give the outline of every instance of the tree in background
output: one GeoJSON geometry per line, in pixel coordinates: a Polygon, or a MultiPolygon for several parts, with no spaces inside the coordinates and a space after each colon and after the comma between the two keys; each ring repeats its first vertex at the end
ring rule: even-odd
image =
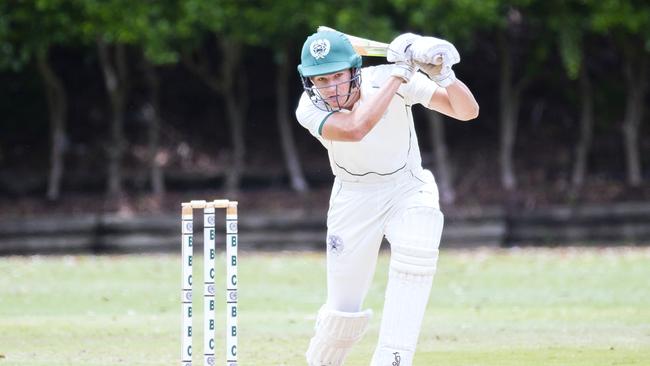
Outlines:
{"type": "MultiPolygon", "coordinates": [[[[131,2],[124,0],[40,0],[0,2],[0,66],[6,78],[12,70],[21,71],[8,79],[26,85],[36,77],[42,81],[50,128],[49,154],[30,150],[30,158],[49,163],[46,184],[43,172],[37,172],[34,187],[47,185],[47,195],[51,200],[60,197],[66,169],[68,134],[66,125],[68,100],[75,100],[73,113],[90,114],[88,104],[95,103],[90,92],[103,86],[107,92],[110,115],[107,119],[108,191],[122,192],[122,167],[134,142],[124,131],[126,105],[141,101],[136,93],[129,99],[129,84],[147,83],[149,94],[136,116],[147,123],[149,178],[153,192],[164,192],[164,156],[159,146],[162,117],[159,93],[165,89],[159,76],[160,65],[174,65],[180,60],[213,90],[227,120],[214,123],[215,134],[230,134],[228,169],[224,169],[228,190],[238,189],[247,154],[244,133],[249,98],[260,98],[261,92],[250,87],[243,66],[273,70],[275,93],[263,96],[274,101],[279,139],[293,190],[307,189],[298,154],[313,147],[296,147],[293,139],[291,87],[299,85],[295,74],[296,52],[305,37],[322,24],[371,39],[390,41],[398,32],[409,31],[449,38],[460,48],[462,56],[471,52],[484,58],[465,58],[459,67],[479,68],[491,87],[477,86],[477,96],[490,94],[494,83],[499,83],[499,116],[501,181],[507,195],[517,188],[514,157],[530,158],[524,162],[526,175],[536,168],[530,152],[516,153],[518,126],[526,137],[535,132],[529,125],[519,123],[520,104],[528,108],[527,92],[576,96],[579,103],[570,104],[568,115],[576,115],[580,125],[573,150],[571,181],[575,194],[587,178],[594,123],[605,117],[594,116],[594,97],[607,98],[602,108],[621,116],[606,118],[621,122],[627,185],[642,185],[644,159],[645,107],[648,97],[648,53],[650,49],[650,6],[640,1],[589,0],[549,1],[395,0],[347,2],[340,0],[302,4],[296,0],[284,2],[252,2],[190,0],[182,1],[131,2]],[[79,72],[68,67],[79,56],[102,70],[103,85],[92,85],[93,77],[79,81],[79,72]],[[609,87],[611,80],[617,84],[613,91],[598,87],[609,87]],[[554,62],[560,57],[564,71],[554,62]],[[623,103],[618,100],[621,93],[627,93],[623,103]],[[65,87],[62,80],[75,81],[65,87]],[[606,72],[597,68],[607,64],[606,72]]],[[[431,137],[442,201],[453,202],[453,167],[448,157],[441,116],[430,112],[431,137]]],[[[40,127],[42,121],[26,119],[14,110],[7,118],[17,133],[40,127]]],[[[0,158],[7,162],[25,152],[25,147],[6,145],[0,158]]],[[[14,95],[7,87],[4,103],[32,104],[32,96],[14,95]]],[[[163,107],[173,113],[183,109],[174,103],[163,107]]],[[[492,118],[490,105],[485,105],[483,118],[492,118]]],[[[88,174],[78,186],[94,183],[88,174]]],[[[9,169],[1,171],[3,177],[15,173],[9,169]]],[[[529,193],[533,190],[547,187],[524,187],[529,193]]],[[[178,70],[169,69],[171,76],[177,75],[178,70]]],[[[247,135],[254,142],[255,133],[247,135]]]]}
{"type": "Polygon", "coordinates": [[[161,116],[161,82],[156,70],[157,66],[176,64],[180,57],[177,39],[189,31],[178,24],[182,18],[182,9],[179,2],[171,0],[169,1],[157,1],[137,8],[141,11],[137,36],[137,43],[142,52],[141,58],[144,77],[149,89],[149,95],[148,102],[142,107],[142,116],[148,126],[147,133],[147,157],[149,165],[149,180],[152,191],[157,198],[165,194],[164,166],[166,159],[160,148],[161,126],[163,122],[161,116]]]}
{"type": "Polygon", "coordinates": [[[514,152],[522,94],[524,90],[532,80],[535,68],[530,66],[531,60],[523,55],[535,45],[531,42],[535,31],[525,29],[530,23],[529,13],[525,13],[525,9],[529,5],[529,1],[523,0],[508,4],[502,2],[500,12],[501,17],[497,21],[497,39],[494,45],[497,49],[499,64],[499,116],[501,129],[500,136],[500,154],[499,159],[501,170],[501,179],[502,187],[509,191],[517,189],[517,179],[514,164],[514,152]]]}
{"type": "Polygon", "coordinates": [[[587,174],[588,158],[593,138],[594,118],[594,98],[592,78],[589,71],[589,60],[586,56],[587,39],[592,32],[590,19],[592,12],[593,2],[584,0],[564,1],[559,0],[551,2],[551,12],[554,16],[549,17],[547,21],[557,40],[559,53],[568,78],[572,81],[577,81],[580,104],[579,111],[579,129],[578,140],[574,148],[574,164],[572,168],[571,181],[573,194],[577,194],[583,185],[587,174]]]}
{"type": "Polygon", "coordinates": [[[150,89],[150,99],[148,104],[143,107],[143,117],[148,125],[148,147],[149,175],[153,193],[159,195],[164,192],[164,179],[161,161],[159,157],[160,119],[160,87],[154,65],[178,62],[178,53],[172,46],[176,31],[174,27],[180,15],[180,7],[176,1],[146,2],[133,2],[126,0],[84,0],[83,4],[84,16],[81,26],[86,43],[95,43],[108,97],[111,112],[110,133],[111,140],[107,146],[108,158],[107,188],[109,197],[120,198],[123,193],[123,163],[128,144],[124,131],[126,105],[132,77],[129,73],[130,59],[141,58],[145,78],[150,89]]]}
{"type": "Polygon", "coordinates": [[[639,142],[639,128],[644,117],[646,96],[648,88],[648,55],[650,51],[650,3],[643,1],[626,1],[605,0],[596,2],[594,8],[593,25],[597,32],[610,36],[613,40],[622,57],[623,68],[622,73],[626,94],[626,99],[622,130],[626,164],[627,182],[630,186],[639,186],[642,182],[642,171],[639,142]]]}
{"type": "MultiPolygon", "coordinates": [[[[420,33],[446,39],[454,43],[461,53],[461,59],[463,55],[463,50],[469,50],[475,47],[473,43],[474,37],[478,32],[483,31],[486,24],[494,24],[497,18],[499,2],[495,0],[477,2],[469,0],[455,1],[443,0],[431,1],[417,0],[391,0],[406,17],[408,27],[420,33]]],[[[453,168],[448,156],[448,148],[446,142],[444,124],[445,117],[440,113],[433,111],[427,111],[426,115],[429,125],[432,153],[435,159],[436,179],[439,184],[441,202],[448,204],[454,204],[456,195],[453,183],[454,179],[453,168]]]]}
{"type": "Polygon", "coordinates": [[[182,61],[201,81],[224,100],[226,109],[226,116],[230,132],[230,140],[232,144],[232,151],[226,173],[225,189],[231,196],[239,190],[242,175],[245,170],[246,158],[245,130],[246,112],[249,106],[249,96],[246,73],[242,66],[244,62],[244,48],[255,35],[250,29],[250,24],[242,20],[242,16],[252,4],[234,1],[219,1],[209,2],[198,0],[183,1],[183,18],[180,24],[189,31],[185,34],[186,45],[183,52],[182,61]],[[215,63],[210,61],[216,59],[215,63]]]}
{"type": "Polygon", "coordinates": [[[84,17],[81,26],[86,44],[95,44],[109,102],[110,113],[109,132],[110,140],[106,146],[108,159],[106,184],[108,196],[112,199],[121,199],[123,195],[123,162],[128,143],[124,134],[125,112],[129,88],[129,80],[127,56],[127,44],[135,42],[138,10],[136,9],[138,2],[133,3],[127,0],[88,0],[79,2],[83,5],[84,17]]]}
{"type": "Polygon", "coordinates": [[[267,45],[273,49],[273,63],[276,69],[275,94],[276,120],[286,169],[288,174],[291,188],[297,192],[304,193],[308,191],[309,187],[302,168],[300,155],[296,147],[293,131],[295,118],[291,107],[295,104],[289,99],[289,86],[298,81],[294,60],[299,52],[296,48],[308,33],[313,30],[309,28],[310,22],[311,9],[316,2],[306,3],[299,0],[276,1],[268,0],[262,2],[259,6],[250,8],[246,14],[247,18],[243,20],[254,30],[257,37],[251,41],[256,45],[267,45]]]}
{"type": "Polygon", "coordinates": [[[80,9],[68,1],[60,0],[41,0],[43,1],[7,2],[0,3],[0,68],[8,68],[14,70],[19,70],[34,62],[42,79],[49,112],[50,134],[50,160],[46,195],[48,199],[54,201],[59,199],[65,168],[65,155],[68,137],[66,133],[68,104],[68,97],[63,81],[50,61],[50,52],[53,47],[74,44],[78,39],[78,30],[77,25],[81,16],[80,9]]]}

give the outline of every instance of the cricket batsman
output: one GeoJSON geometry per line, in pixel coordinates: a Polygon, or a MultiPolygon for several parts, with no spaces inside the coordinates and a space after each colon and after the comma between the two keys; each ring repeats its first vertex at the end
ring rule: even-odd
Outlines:
{"type": "Polygon", "coordinates": [[[371,284],[382,238],[386,236],[391,248],[390,266],[378,342],[370,366],[411,366],[437,263],[443,220],[439,204],[437,185],[431,172],[423,168],[411,108],[416,103],[459,120],[467,121],[478,117],[479,106],[468,87],[455,76],[452,66],[461,60],[454,45],[444,40],[408,33],[400,35],[389,44],[387,58],[389,64],[362,68],[362,60],[344,34],[336,31],[320,31],[308,37],[303,46],[298,70],[304,87],[296,112],[297,120],[327,149],[334,178],[327,218],[327,298],[317,315],[314,335],[307,349],[306,358],[309,366],[342,366],[351,347],[361,339],[367,328],[372,311],[361,308],[371,284]]]}

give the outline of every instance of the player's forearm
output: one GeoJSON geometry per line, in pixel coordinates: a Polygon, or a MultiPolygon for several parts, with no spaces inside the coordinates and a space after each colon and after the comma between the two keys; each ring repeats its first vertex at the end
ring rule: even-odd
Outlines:
{"type": "Polygon", "coordinates": [[[328,119],[323,128],[322,135],[326,140],[341,141],[360,141],[370,132],[379,121],[383,115],[403,80],[395,77],[390,77],[388,81],[382,86],[378,92],[361,105],[357,104],[350,113],[342,112],[335,113],[328,119]]]}
{"type": "Polygon", "coordinates": [[[479,106],[473,95],[467,86],[461,80],[457,80],[446,88],[450,106],[453,112],[454,117],[460,120],[466,121],[468,120],[475,119],[479,113],[479,106]]]}
{"type": "Polygon", "coordinates": [[[392,99],[402,83],[402,79],[395,77],[390,77],[389,79],[369,101],[360,105],[352,111],[353,119],[353,123],[360,141],[368,133],[370,132],[379,121],[388,107],[392,99]]]}

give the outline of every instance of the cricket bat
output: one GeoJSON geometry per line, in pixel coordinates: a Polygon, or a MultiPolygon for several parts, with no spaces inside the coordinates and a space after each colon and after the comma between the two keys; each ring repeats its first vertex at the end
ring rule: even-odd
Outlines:
{"type": "MultiPolygon", "coordinates": [[[[343,33],[350,41],[353,47],[358,54],[362,56],[379,57],[386,57],[387,53],[388,43],[384,43],[363,38],[350,35],[343,33]]],[[[329,27],[323,26],[319,26],[317,31],[337,31],[334,29],[329,27]]]]}
{"type": "MultiPolygon", "coordinates": [[[[350,41],[350,42],[357,53],[362,56],[379,57],[386,57],[389,44],[354,36],[342,32],[350,41]]],[[[316,31],[338,31],[334,29],[326,26],[325,26],[319,26],[316,31]]],[[[443,61],[441,56],[437,56],[434,62],[435,65],[441,65],[443,61]]]]}

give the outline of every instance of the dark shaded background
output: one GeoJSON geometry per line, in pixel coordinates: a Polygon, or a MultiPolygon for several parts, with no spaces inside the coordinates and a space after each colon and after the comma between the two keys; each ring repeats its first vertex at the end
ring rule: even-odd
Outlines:
{"type": "MultiPolygon", "coordinates": [[[[647,92],[650,40],[650,8],[646,3],[633,1],[585,2],[493,1],[475,5],[444,1],[388,1],[318,4],[219,1],[151,2],[145,6],[119,1],[47,1],[39,2],[7,1],[0,6],[0,66],[0,204],[4,216],[58,213],[108,212],[150,213],[177,209],[180,200],[228,196],[256,208],[325,206],[332,177],[324,148],[296,123],[293,113],[302,89],[295,69],[303,39],[322,23],[358,35],[386,42],[404,30],[437,35],[455,42],[463,59],[455,68],[457,75],[471,87],[481,107],[480,118],[469,123],[443,119],[447,160],[435,157],[430,124],[422,107],[415,112],[424,164],[441,180],[441,163],[447,167],[447,178],[455,197],[444,201],[445,208],[492,206],[532,209],[551,205],[606,204],[649,200],[650,131],[644,109],[650,99],[647,92]],[[119,191],[108,191],[108,150],[117,143],[109,131],[115,121],[98,52],[100,39],[114,57],[118,48],[124,49],[126,87],[123,92],[124,154],[117,160],[123,172],[119,191]],[[52,153],[52,120],[47,88],[36,62],[41,52],[64,87],[67,98],[65,137],[60,153],[65,166],[57,195],[47,195],[52,153]],[[509,46],[513,84],[526,79],[521,91],[515,145],[511,153],[517,185],[504,184],[500,153],[503,148],[503,109],[513,100],[500,94],[504,78],[503,44],[509,46]],[[593,95],[593,131],[588,149],[584,182],[576,185],[571,176],[576,160],[575,146],[579,143],[581,108],[580,70],[587,70],[593,95]],[[153,193],[148,146],[150,126],[144,112],[152,103],[152,88],[145,75],[144,61],[151,63],[159,84],[160,145],[156,146],[165,190],[153,193]],[[246,155],[239,165],[243,173],[234,186],[226,186],[227,175],[233,171],[234,149],[226,96],[245,95],[249,102],[238,110],[245,114],[243,127],[246,155]],[[633,89],[639,90],[641,113],[636,133],[642,180],[630,181],[623,129],[633,89]],[[285,110],[307,188],[293,187],[280,143],[277,109],[285,110]],[[218,94],[202,76],[193,71],[187,60],[205,60],[208,72],[220,80],[227,55],[240,55],[228,73],[235,81],[218,94]],[[278,85],[286,85],[289,100],[283,105],[278,102],[278,85]],[[290,71],[286,79],[281,78],[281,64],[290,71]]],[[[363,59],[367,65],[386,61],[378,59],[363,59]]]]}

